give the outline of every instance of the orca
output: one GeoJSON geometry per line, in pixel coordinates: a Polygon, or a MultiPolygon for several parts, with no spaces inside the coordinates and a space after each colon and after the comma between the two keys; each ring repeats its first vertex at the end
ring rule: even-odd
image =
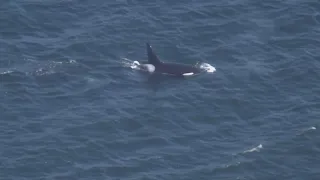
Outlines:
{"type": "Polygon", "coordinates": [[[164,74],[166,74],[176,76],[183,76],[181,77],[196,75],[204,71],[204,70],[201,69],[196,67],[196,66],[184,64],[165,62],[161,61],[153,50],[149,43],[147,41],[146,46],[147,50],[148,62],[146,63],[141,64],[137,64],[140,68],[147,71],[151,73],[164,74]]]}

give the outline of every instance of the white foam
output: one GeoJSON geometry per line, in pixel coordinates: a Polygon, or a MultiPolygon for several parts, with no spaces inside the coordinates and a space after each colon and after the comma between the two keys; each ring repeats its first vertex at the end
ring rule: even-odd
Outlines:
{"type": "Polygon", "coordinates": [[[206,72],[211,73],[215,72],[216,70],[216,68],[211,65],[207,63],[201,63],[199,67],[200,69],[204,69],[206,72]]]}
{"type": "Polygon", "coordinates": [[[311,127],[307,130],[316,130],[316,127],[311,127]]]}
{"type": "Polygon", "coordinates": [[[316,130],[317,128],[313,126],[311,126],[311,127],[303,129],[297,134],[300,135],[307,132],[312,130],[316,130]]]}
{"type": "Polygon", "coordinates": [[[140,63],[137,61],[133,61],[129,59],[125,58],[122,58],[123,61],[121,63],[126,67],[130,67],[132,69],[139,69],[139,67],[140,63]]]}
{"type": "Polygon", "coordinates": [[[7,70],[9,71],[0,72],[0,74],[4,74],[2,75],[6,74],[9,74],[13,72],[14,71],[7,70]]]}
{"type": "Polygon", "coordinates": [[[133,61],[133,64],[139,65],[141,64],[137,61],[133,61]]]}
{"type": "Polygon", "coordinates": [[[139,69],[139,65],[141,64],[137,61],[133,61],[133,63],[129,66],[133,69],[139,69]]]}
{"type": "Polygon", "coordinates": [[[72,63],[76,63],[76,60],[71,60],[73,59],[69,60],[69,63],[74,64],[72,63]]]}
{"type": "Polygon", "coordinates": [[[259,144],[258,146],[248,150],[247,150],[242,153],[254,152],[255,151],[260,151],[258,150],[262,149],[262,144],[259,144]]]}

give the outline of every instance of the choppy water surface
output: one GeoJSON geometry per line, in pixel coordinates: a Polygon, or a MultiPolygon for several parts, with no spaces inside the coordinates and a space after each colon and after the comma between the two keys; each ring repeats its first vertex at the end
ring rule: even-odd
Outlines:
{"type": "Polygon", "coordinates": [[[101,1],[81,1],[77,0],[59,1],[13,0],[0,3],[0,173],[0,179],[69,179],[262,179],[318,179],[320,175],[320,135],[319,131],[320,103],[320,2],[315,0],[257,1],[251,0],[201,1],[143,1],[133,0],[101,1]],[[162,60],[189,64],[206,63],[214,67],[217,71],[192,78],[182,79],[167,77],[155,78],[132,68],[133,61],[146,61],[145,44],[148,40],[162,60]]]}

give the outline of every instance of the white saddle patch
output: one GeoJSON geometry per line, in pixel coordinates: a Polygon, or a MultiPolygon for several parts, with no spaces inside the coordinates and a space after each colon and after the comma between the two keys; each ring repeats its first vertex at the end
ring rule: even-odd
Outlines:
{"type": "Polygon", "coordinates": [[[155,66],[151,64],[141,64],[140,67],[145,70],[151,73],[153,73],[155,70],[155,66]]]}
{"type": "Polygon", "coordinates": [[[194,74],[193,72],[188,72],[190,73],[184,73],[183,76],[190,76],[194,74]]]}
{"type": "Polygon", "coordinates": [[[200,63],[200,67],[199,65],[200,69],[202,69],[209,73],[212,73],[216,71],[216,68],[211,65],[207,63],[202,63],[201,65],[200,63]]]}

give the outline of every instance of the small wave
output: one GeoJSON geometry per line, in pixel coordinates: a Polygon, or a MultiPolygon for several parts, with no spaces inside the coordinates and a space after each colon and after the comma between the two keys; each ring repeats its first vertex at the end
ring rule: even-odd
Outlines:
{"type": "Polygon", "coordinates": [[[53,74],[56,73],[53,69],[48,69],[41,68],[37,69],[34,73],[31,73],[37,76],[40,76],[53,74]]]}
{"type": "Polygon", "coordinates": [[[42,62],[32,59],[29,58],[24,60],[27,62],[25,64],[10,68],[11,69],[0,69],[0,75],[4,75],[13,73],[18,72],[24,73],[27,75],[29,75],[40,76],[53,74],[58,72],[61,71],[61,67],[63,69],[66,65],[72,66],[78,63],[76,62],[78,61],[72,59],[64,62],[60,61],[50,61],[42,62]]]}
{"type": "Polygon", "coordinates": [[[316,127],[312,127],[314,126],[311,127],[305,130],[307,131],[312,130],[316,130],[316,127]]]}
{"type": "Polygon", "coordinates": [[[229,164],[225,164],[220,167],[220,169],[226,169],[226,168],[239,166],[239,165],[242,163],[238,161],[238,162],[233,163],[229,164]]]}
{"type": "Polygon", "coordinates": [[[297,135],[301,135],[310,131],[315,130],[316,130],[316,127],[312,126],[311,127],[303,129],[302,128],[302,132],[301,130],[297,135]]]}
{"type": "Polygon", "coordinates": [[[3,75],[13,73],[13,71],[9,70],[8,71],[0,72],[0,75],[3,75]]]}
{"type": "Polygon", "coordinates": [[[53,74],[58,72],[59,70],[59,68],[63,67],[63,66],[68,64],[72,65],[78,63],[74,60],[70,60],[66,62],[57,61],[53,61],[49,62],[46,64],[41,65],[40,67],[33,72],[31,73],[37,76],[40,76],[53,74]]]}
{"type": "Polygon", "coordinates": [[[90,83],[95,82],[98,80],[92,77],[84,77],[85,80],[90,83]]]}
{"type": "Polygon", "coordinates": [[[318,128],[311,126],[313,127],[308,128],[307,131],[310,130],[316,130],[318,128]]]}
{"type": "Polygon", "coordinates": [[[251,149],[245,151],[242,153],[247,153],[256,151],[259,152],[261,148],[262,149],[263,148],[262,144],[259,144],[259,145],[251,149]]]}
{"type": "Polygon", "coordinates": [[[126,58],[122,58],[121,64],[125,65],[123,66],[126,67],[130,67],[134,64],[132,60],[126,58]]]}
{"type": "Polygon", "coordinates": [[[76,60],[71,60],[73,59],[70,60],[67,62],[56,61],[52,61],[52,64],[64,64],[62,63],[69,64],[73,64],[77,63],[76,60]]]}
{"type": "Polygon", "coordinates": [[[73,59],[69,60],[70,65],[71,64],[74,64],[78,62],[75,60],[71,60],[73,59]]]}

